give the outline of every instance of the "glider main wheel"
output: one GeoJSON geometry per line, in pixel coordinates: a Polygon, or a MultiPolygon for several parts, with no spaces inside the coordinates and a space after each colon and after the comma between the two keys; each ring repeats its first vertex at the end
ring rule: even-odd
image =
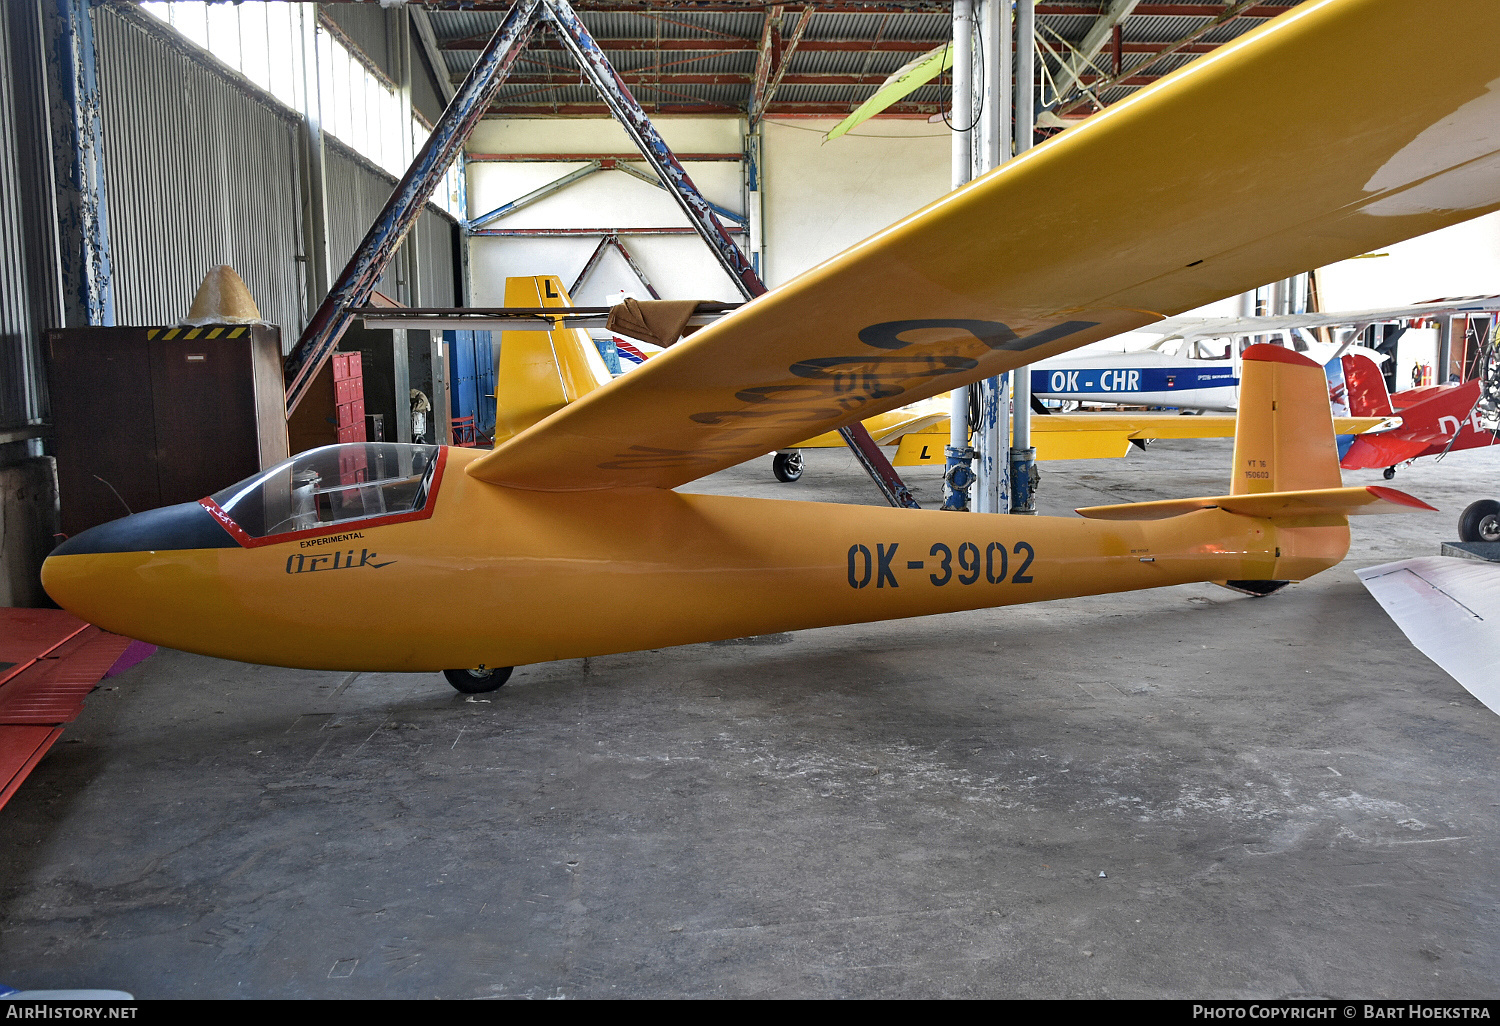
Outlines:
{"type": "Polygon", "coordinates": [[[481,668],[474,669],[452,669],[443,671],[445,678],[457,691],[467,694],[477,694],[490,692],[496,690],[506,683],[513,671],[513,667],[481,668]]]}
{"type": "Polygon", "coordinates": [[[1469,505],[1462,514],[1459,521],[1459,531],[1461,540],[1467,542],[1500,542],[1500,503],[1495,500],[1479,500],[1469,505]]]}
{"type": "Polygon", "coordinates": [[[1396,466],[1389,466],[1383,470],[1383,474],[1382,475],[1385,480],[1392,480],[1396,475],[1396,466]]]}
{"type": "Polygon", "coordinates": [[[777,452],[773,459],[773,473],[778,480],[785,483],[793,483],[800,479],[804,471],[804,459],[800,451],[777,452]]]}

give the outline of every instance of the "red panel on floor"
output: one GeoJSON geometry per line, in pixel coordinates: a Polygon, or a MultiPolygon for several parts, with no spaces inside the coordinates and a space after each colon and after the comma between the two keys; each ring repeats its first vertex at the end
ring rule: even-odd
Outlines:
{"type": "Polygon", "coordinates": [[[0,607],[0,685],[4,683],[25,668],[33,661],[88,627],[87,623],[61,610],[0,607]]]}
{"type": "Polygon", "coordinates": [[[26,726],[0,726],[0,806],[4,805],[51,746],[62,733],[62,727],[26,726]]]}
{"type": "Polygon", "coordinates": [[[62,732],[62,726],[80,714],[84,699],[129,647],[132,640],[100,630],[60,610],[0,608],[0,807],[8,800],[62,732]]]}
{"type": "Polygon", "coordinates": [[[0,725],[33,725],[66,723],[76,718],[81,711],[84,699],[130,644],[129,639],[88,626],[84,631],[58,646],[45,657],[37,660],[0,685],[0,725]]]}

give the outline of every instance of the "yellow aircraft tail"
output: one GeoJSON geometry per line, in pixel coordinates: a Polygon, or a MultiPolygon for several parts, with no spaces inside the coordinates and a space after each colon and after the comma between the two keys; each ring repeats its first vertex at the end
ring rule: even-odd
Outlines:
{"type": "MultiPolygon", "coordinates": [[[[589,334],[581,329],[560,328],[553,331],[505,331],[502,335],[496,387],[496,446],[611,380],[610,374],[589,334]]],[[[557,276],[546,275],[530,277],[511,277],[506,280],[505,303],[506,307],[571,307],[573,302],[557,276]]]]}
{"type": "Polygon", "coordinates": [[[1088,518],[1115,520],[1156,520],[1210,509],[1267,521],[1262,575],[1253,580],[1218,582],[1234,589],[1262,595],[1334,565],[1348,552],[1350,515],[1433,510],[1425,503],[1396,489],[1377,486],[1345,488],[1342,484],[1325,372],[1318,364],[1286,348],[1259,344],[1244,351],[1230,495],[1081,508],[1077,512],[1088,518]]]}
{"type": "Polygon", "coordinates": [[[1325,371],[1315,362],[1289,349],[1264,344],[1246,348],[1243,357],[1231,493],[1237,495],[1339,488],[1342,483],[1325,371]]]}

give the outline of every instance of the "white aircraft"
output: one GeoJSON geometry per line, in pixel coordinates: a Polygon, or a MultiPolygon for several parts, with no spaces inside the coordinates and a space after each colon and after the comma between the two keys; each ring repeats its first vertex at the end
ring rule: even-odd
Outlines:
{"type": "Polygon", "coordinates": [[[1131,334],[1155,334],[1163,337],[1145,349],[1089,353],[1041,361],[1030,368],[1034,397],[1070,405],[1080,402],[1232,412],[1237,410],[1241,351],[1258,340],[1288,347],[1325,366],[1348,352],[1361,353],[1381,363],[1386,356],[1354,343],[1366,326],[1374,323],[1500,311],[1500,295],[1369,310],[1243,318],[1217,317],[1167,318],[1131,334]],[[1317,328],[1346,328],[1342,342],[1322,342],[1311,332],[1317,328]]]}

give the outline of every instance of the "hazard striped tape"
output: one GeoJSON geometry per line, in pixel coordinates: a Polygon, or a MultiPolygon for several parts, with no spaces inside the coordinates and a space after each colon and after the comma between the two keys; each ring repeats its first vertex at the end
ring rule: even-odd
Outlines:
{"type": "Polygon", "coordinates": [[[220,338],[231,339],[244,337],[250,331],[247,326],[230,327],[229,326],[215,327],[183,328],[156,328],[148,329],[148,339],[152,340],[161,339],[165,340],[182,339],[216,339],[220,338]]]}

